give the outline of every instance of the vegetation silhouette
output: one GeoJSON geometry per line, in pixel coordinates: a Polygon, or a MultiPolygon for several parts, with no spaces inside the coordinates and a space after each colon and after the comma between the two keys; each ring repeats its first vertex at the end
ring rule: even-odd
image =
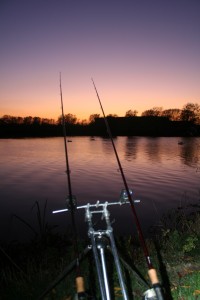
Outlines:
{"type": "MultiPolygon", "coordinates": [[[[182,110],[178,109],[171,109],[163,110],[162,107],[156,107],[142,112],[141,116],[137,116],[137,111],[129,110],[126,112],[124,117],[119,117],[115,114],[111,114],[107,115],[113,136],[165,136],[163,137],[172,136],[186,137],[191,136],[200,136],[200,105],[192,103],[187,103],[182,110]]],[[[57,121],[51,119],[27,116],[23,118],[8,115],[4,115],[0,120],[0,138],[12,138],[35,137],[59,137],[63,135],[62,128],[61,115],[57,121]]],[[[78,120],[76,116],[70,113],[65,115],[65,121],[67,128],[67,132],[72,136],[106,136],[106,130],[103,118],[100,117],[100,114],[94,114],[90,115],[89,120],[78,120]]]]}

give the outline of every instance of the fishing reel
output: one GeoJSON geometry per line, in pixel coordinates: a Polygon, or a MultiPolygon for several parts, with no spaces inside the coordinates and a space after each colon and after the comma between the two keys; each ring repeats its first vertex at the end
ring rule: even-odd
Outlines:
{"type": "Polygon", "coordinates": [[[144,292],[142,300],[157,300],[158,299],[155,292],[153,288],[151,289],[149,289],[145,292],[144,292]]]}
{"type": "Polygon", "coordinates": [[[72,210],[76,209],[77,205],[77,203],[76,196],[72,195],[72,196],[69,195],[66,199],[67,208],[68,210],[72,210]]]}

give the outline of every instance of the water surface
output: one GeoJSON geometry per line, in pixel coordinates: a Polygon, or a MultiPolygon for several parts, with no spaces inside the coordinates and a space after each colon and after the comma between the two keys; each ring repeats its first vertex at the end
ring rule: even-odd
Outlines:
{"type": "MultiPolygon", "coordinates": [[[[63,138],[36,138],[34,139],[0,139],[0,191],[1,207],[0,216],[1,228],[0,237],[10,239],[26,236],[30,233],[29,229],[17,220],[11,218],[12,213],[18,215],[37,227],[36,214],[36,208],[31,209],[37,200],[42,208],[46,200],[48,204],[46,212],[48,223],[56,224],[64,231],[69,229],[71,225],[69,214],[52,215],[52,210],[65,208],[65,200],[68,192],[63,138]]],[[[145,230],[151,225],[159,221],[161,215],[171,209],[187,203],[193,203],[199,201],[200,197],[199,181],[200,177],[200,138],[171,138],[119,137],[114,140],[129,187],[133,190],[135,199],[140,199],[141,203],[136,207],[142,226],[145,230]]],[[[98,200],[105,201],[118,201],[123,184],[112,146],[109,140],[98,137],[93,140],[89,137],[73,137],[67,145],[68,149],[72,187],[73,194],[77,197],[78,205],[89,203],[94,203],[98,200]]],[[[114,228],[117,233],[121,234],[132,233],[134,222],[128,205],[111,209],[111,217],[115,219],[114,228]]],[[[84,212],[78,211],[76,215],[79,231],[85,233],[86,229],[84,225],[84,212]]]]}

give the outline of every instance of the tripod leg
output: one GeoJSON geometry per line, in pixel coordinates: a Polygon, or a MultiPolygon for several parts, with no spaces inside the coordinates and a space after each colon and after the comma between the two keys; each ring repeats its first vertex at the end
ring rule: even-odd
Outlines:
{"type": "Polygon", "coordinates": [[[126,288],[123,277],[122,272],[118,255],[116,245],[115,243],[113,233],[111,228],[108,232],[111,244],[111,247],[113,255],[114,258],[117,271],[120,285],[122,291],[123,297],[124,300],[128,300],[128,297],[126,288]]]}
{"type": "Polygon", "coordinates": [[[107,300],[105,288],[104,283],[102,272],[101,265],[100,263],[98,254],[95,240],[94,235],[93,233],[90,233],[90,238],[91,240],[93,253],[95,261],[97,272],[99,283],[101,295],[101,299],[103,300],[107,300]]]}
{"type": "MultiPolygon", "coordinates": [[[[142,284],[145,286],[147,287],[145,288],[150,288],[150,285],[148,283],[143,277],[135,266],[134,267],[129,265],[122,256],[118,253],[119,258],[122,264],[126,269],[127,270],[135,276],[137,277],[137,278],[140,282],[142,284]]],[[[111,248],[109,245],[108,249],[110,252],[111,254],[112,252],[111,248]]]]}
{"type": "Polygon", "coordinates": [[[103,273],[104,280],[106,293],[107,299],[108,300],[112,299],[110,297],[110,292],[108,279],[107,272],[106,264],[105,255],[105,251],[103,247],[99,248],[101,260],[103,273]]]}

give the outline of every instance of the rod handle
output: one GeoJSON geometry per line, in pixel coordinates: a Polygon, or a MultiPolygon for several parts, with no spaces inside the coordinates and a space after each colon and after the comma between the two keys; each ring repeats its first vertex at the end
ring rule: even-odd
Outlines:
{"type": "Polygon", "coordinates": [[[85,292],[84,279],[83,277],[79,276],[80,277],[76,277],[76,287],[77,293],[81,293],[85,292]]]}
{"type": "Polygon", "coordinates": [[[151,269],[149,269],[148,272],[149,277],[152,284],[152,285],[160,283],[159,282],[159,280],[158,279],[156,270],[153,268],[151,269]]]}
{"type": "Polygon", "coordinates": [[[158,279],[156,270],[152,268],[153,269],[149,269],[148,271],[149,277],[155,292],[158,300],[164,300],[163,295],[162,289],[158,279]]]}

